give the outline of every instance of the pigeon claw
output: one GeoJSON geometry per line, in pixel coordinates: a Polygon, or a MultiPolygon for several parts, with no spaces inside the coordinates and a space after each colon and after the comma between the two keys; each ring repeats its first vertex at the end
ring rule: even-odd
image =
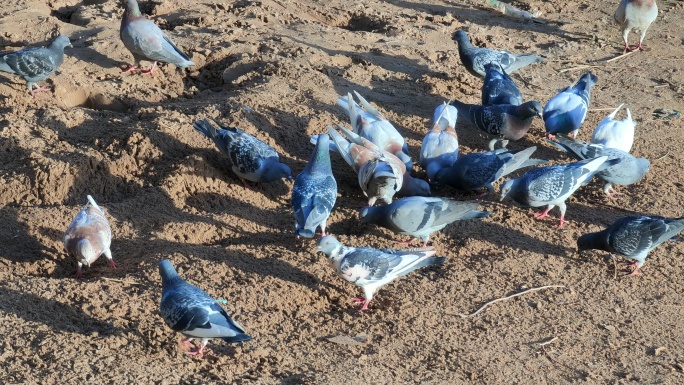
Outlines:
{"type": "Polygon", "coordinates": [[[363,297],[359,297],[357,298],[353,298],[353,300],[356,305],[363,304],[362,308],[359,310],[362,311],[368,310],[368,306],[370,302],[370,301],[363,297]]]}
{"type": "Polygon", "coordinates": [[[35,95],[36,92],[51,91],[51,89],[47,87],[43,87],[39,86],[37,87],[32,89],[30,92],[32,96],[36,96],[35,95]]]}
{"type": "Polygon", "coordinates": [[[110,268],[115,269],[117,268],[116,264],[112,258],[111,260],[110,258],[109,263],[110,268]]]}
{"type": "MultiPolygon", "coordinates": [[[[547,209],[544,212],[540,213],[538,213],[534,214],[535,218],[540,219],[544,218],[549,217],[548,212],[551,210],[547,209]]],[[[561,224],[563,221],[563,219],[561,219],[561,224]]]]}
{"type": "Polygon", "coordinates": [[[74,274],[74,278],[76,279],[80,279],[83,275],[83,271],[81,267],[78,267],[76,273],[74,274]]]}

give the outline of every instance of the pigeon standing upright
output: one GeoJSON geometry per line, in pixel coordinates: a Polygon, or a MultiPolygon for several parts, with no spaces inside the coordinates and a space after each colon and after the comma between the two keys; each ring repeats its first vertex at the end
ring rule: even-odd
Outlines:
{"type": "Polygon", "coordinates": [[[630,110],[626,107],[627,117],[623,120],[614,120],[617,113],[624,104],[620,104],[614,111],[601,121],[594,131],[591,139],[591,143],[600,144],[608,148],[615,148],[623,151],[629,153],[633,144],[636,124],[633,122],[630,110]]]}
{"type": "Polygon", "coordinates": [[[198,120],[193,124],[194,129],[214,141],[219,150],[230,158],[233,172],[239,176],[245,187],[250,188],[244,180],[267,183],[283,178],[292,179],[290,167],[280,162],[278,153],[272,147],[253,136],[240,129],[226,127],[217,122],[220,128],[216,128],[207,120],[198,120]]]}
{"type": "Polygon", "coordinates": [[[111,268],[117,268],[110,249],[112,237],[111,228],[108,221],[105,216],[105,211],[97,205],[92,196],[87,195],[88,202],[78,213],[69,226],[64,237],[64,245],[68,254],[76,259],[78,263],[76,278],[80,278],[83,274],[82,269],[83,264],[89,268],[103,253],[108,260],[111,268]]]}
{"type": "Polygon", "coordinates": [[[424,138],[422,144],[420,155],[420,165],[427,173],[429,179],[432,180],[438,171],[443,168],[451,167],[456,160],[458,155],[458,137],[455,128],[458,113],[455,107],[446,103],[437,107],[434,113],[434,123],[432,128],[424,138]]]}
{"type": "Polygon", "coordinates": [[[655,0],[621,0],[619,5],[614,14],[614,19],[621,27],[623,34],[624,47],[625,51],[644,50],[642,43],[645,37],[647,30],[651,24],[658,17],[658,8],[655,0]],[[628,35],[632,29],[638,29],[641,33],[638,45],[633,48],[628,45],[628,35]]]}
{"type": "Polygon", "coordinates": [[[458,30],[455,35],[458,46],[459,55],[462,63],[470,73],[476,76],[485,76],[486,73],[484,67],[487,63],[498,63],[507,73],[511,73],[525,66],[542,61],[535,53],[525,54],[514,54],[504,50],[495,50],[484,48],[479,48],[472,45],[468,36],[463,30],[458,30]]]}
{"type": "Polygon", "coordinates": [[[329,147],[329,136],[321,133],[318,137],[316,147],[303,171],[296,177],[292,192],[292,205],[295,216],[296,226],[295,235],[310,238],[314,236],[316,228],[320,226],[322,236],[326,235],[326,222],[336,201],[337,195],[337,184],[331,170],[329,147]]]}
{"type": "Polygon", "coordinates": [[[58,35],[47,48],[37,47],[27,48],[19,51],[0,54],[0,71],[16,74],[24,78],[27,82],[28,91],[33,95],[38,91],[47,91],[51,89],[39,86],[37,83],[46,79],[63,63],[64,55],[64,48],[72,45],[68,37],[63,35],[58,35]]]}
{"type": "Polygon", "coordinates": [[[437,253],[432,247],[399,251],[390,249],[357,248],[344,246],[334,236],[325,236],[318,241],[318,251],[325,253],[328,257],[339,275],[347,281],[363,288],[366,297],[354,298],[355,304],[363,304],[362,311],[367,310],[376,290],[397,278],[405,275],[421,267],[444,264],[446,257],[433,257],[437,253]]]}
{"type": "Polygon", "coordinates": [[[500,104],[517,106],[523,103],[522,95],[519,89],[510,76],[501,67],[498,63],[489,63],[484,66],[486,73],[482,90],[482,105],[484,106],[500,104]]]}
{"type": "Polygon", "coordinates": [[[576,82],[563,90],[549,101],[544,108],[543,117],[547,134],[551,137],[556,134],[572,134],[575,138],[579,129],[586,117],[590,101],[590,93],[591,89],[597,81],[597,77],[590,72],[587,72],[576,82]]]}
{"type": "Polygon", "coordinates": [[[672,219],[656,216],[628,216],[618,220],[602,231],[582,235],[577,241],[577,246],[579,251],[594,249],[602,250],[618,254],[626,258],[632,259],[630,275],[640,275],[640,269],[644,264],[649,252],[664,242],[672,238],[684,230],[684,218],[672,219]]]}
{"type": "Polygon", "coordinates": [[[188,337],[181,342],[189,345],[193,339],[202,339],[199,349],[186,352],[191,355],[202,355],[208,341],[213,338],[220,338],[227,342],[244,342],[252,339],[238,323],[234,321],[226,311],[210,296],[204,291],[184,281],[177,273],[170,261],[164,259],[158,264],[162,281],[162,293],[160,305],[160,313],[165,322],[172,330],[179,332],[188,337]]]}
{"type": "Polygon", "coordinates": [[[143,74],[152,74],[158,62],[164,62],[172,64],[182,68],[195,65],[171,40],[155,23],[149,20],[141,14],[136,0],[125,0],[126,4],[126,8],[123,14],[120,30],[120,37],[125,47],[130,51],[134,58],[135,63],[130,65],[124,72],[137,71],[139,68],[141,60],[148,60],[154,63],[149,69],[140,71],[143,74]]]}

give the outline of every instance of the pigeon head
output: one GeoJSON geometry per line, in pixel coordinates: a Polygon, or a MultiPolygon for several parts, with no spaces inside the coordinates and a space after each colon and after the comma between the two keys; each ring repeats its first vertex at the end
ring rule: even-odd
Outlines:
{"type": "Polygon", "coordinates": [[[638,158],[636,159],[637,163],[637,166],[639,170],[643,170],[643,174],[646,174],[650,169],[650,162],[648,159],[644,158],[638,158]]]}
{"type": "Polygon", "coordinates": [[[459,46],[463,45],[465,47],[471,46],[471,43],[469,38],[465,31],[461,30],[458,30],[455,34],[455,38],[459,45],[459,46]]]}
{"type": "Polygon", "coordinates": [[[333,254],[337,248],[341,247],[341,244],[334,236],[328,235],[321,238],[318,242],[317,247],[318,251],[322,252],[329,256],[333,254]]]}
{"type": "Polygon", "coordinates": [[[503,201],[511,192],[514,188],[516,183],[516,180],[509,180],[505,182],[504,182],[501,187],[501,194],[500,201],[503,201]]]}
{"type": "Polygon", "coordinates": [[[140,17],[142,16],[137,2],[136,0],[123,0],[124,5],[125,3],[126,9],[124,17],[140,17]]]}
{"type": "Polygon", "coordinates": [[[587,72],[580,78],[579,82],[582,82],[586,84],[585,89],[591,88],[597,81],[598,80],[596,75],[592,74],[591,72],[587,72]]]}
{"type": "Polygon", "coordinates": [[[58,37],[54,39],[50,46],[50,48],[58,49],[59,50],[63,50],[66,46],[72,47],[70,40],[67,36],[63,35],[59,35],[58,37]]]}
{"type": "Polygon", "coordinates": [[[366,223],[374,223],[378,222],[375,219],[376,217],[381,216],[382,210],[383,212],[383,207],[387,207],[389,206],[372,207],[371,206],[362,208],[359,212],[359,217],[361,222],[366,223]]]}
{"type": "Polygon", "coordinates": [[[416,196],[431,196],[430,185],[424,180],[416,178],[411,177],[409,178],[404,178],[403,185],[401,190],[403,195],[416,196]]]}
{"type": "Polygon", "coordinates": [[[291,181],[292,177],[290,168],[286,165],[282,163],[278,162],[274,162],[271,167],[267,168],[261,176],[260,181],[266,183],[274,181],[282,178],[286,178],[291,181]]]}
{"type": "Polygon", "coordinates": [[[516,109],[517,114],[520,118],[525,119],[536,116],[542,117],[543,109],[542,105],[537,101],[530,101],[519,105],[516,109]]]}
{"type": "Polygon", "coordinates": [[[162,288],[169,286],[175,280],[180,278],[171,262],[167,260],[162,260],[159,264],[159,268],[162,279],[162,288]]]}
{"type": "Polygon", "coordinates": [[[590,234],[585,234],[579,237],[577,241],[577,247],[578,251],[590,250],[600,248],[598,236],[599,233],[588,233],[590,234]]]}

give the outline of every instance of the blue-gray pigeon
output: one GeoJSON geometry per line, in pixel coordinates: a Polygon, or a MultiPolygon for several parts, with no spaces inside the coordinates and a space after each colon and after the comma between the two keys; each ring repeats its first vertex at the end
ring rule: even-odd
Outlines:
{"type": "Polygon", "coordinates": [[[484,48],[479,48],[472,45],[468,36],[463,30],[458,30],[455,35],[458,46],[459,55],[462,63],[469,72],[476,76],[485,76],[486,73],[484,67],[487,63],[498,63],[507,73],[511,73],[525,66],[542,61],[535,53],[525,54],[514,54],[504,50],[496,50],[484,48]]]}
{"type": "Polygon", "coordinates": [[[72,46],[68,37],[63,35],[58,35],[47,48],[39,47],[34,47],[23,49],[19,51],[0,54],[0,71],[16,74],[22,77],[26,80],[28,89],[33,96],[37,91],[47,91],[51,88],[41,87],[36,83],[47,79],[63,63],[64,55],[64,48],[68,46],[72,46]]]}
{"type": "Polygon", "coordinates": [[[486,73],[482,90],[482,105],[484,106],[501,104],[506,105],[519,105],[523,103],[522,95],[519,89],[510,76],[501,67],[498,63],[489,63],[485,65],[486,73]]]}
{"type": "Polygon", "coordinates": [[[78,213],[69,226],[64,237],[64,245],[66,250],[69,255],[77,260],[78,266],[75,277],[80,278],[83,274],[82,269],[83,265],[90,267],[103,253],[108,260],[111,268],[117,268],[110,249],[112,238],[112,233],[110,225],[105,215],[105,211],[97,205],[92,196],[87,195],[88,202],[78,213]]]}
{"type": "Polygon", "coordinates": [[[586,117],[590,101],[590,93],[591,89],[597,81],[597,77],[590,72],[587,72],[575,83],[565,88],[548,102],[544,108],[543,113],[543,118],[547,134],[551,137],[557,134],[572,134],[575,138],[579,129],[586,117]]]}
{"type": "Polygon", "coordinates": [[[432,128],[423,139],[420,155],[420,165],[427,173],[429,179],[432,180],[438,171],[443,168],[449,168],[456,161],[458,154],[458,137],[455,128],[458,113],[455,107],[444,102],[435,109],[434,116],[434,123],[432,128]]]}

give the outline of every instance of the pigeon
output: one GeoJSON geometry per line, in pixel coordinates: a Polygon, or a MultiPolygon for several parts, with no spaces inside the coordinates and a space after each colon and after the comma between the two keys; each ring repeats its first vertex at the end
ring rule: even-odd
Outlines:
{"type": "Polygon", "coordinates": [[[241,179],[244,186],[250,188],[246,181],[269,183],[282,178],[292,179],[290,167],[280,162],[278,153],[272,147],[253,136],[240,129],[226,127],[215,121],[220,128],[216,128],[207,120],[198,120],[193,125],[194,129],[213,140],[219,150],[230,158],[233,172],[241,179]]]}
{"type": "Polygon", "coordinates": [[[405,250],[401,251],[389,249],[357,248],[343,246],[334,236],[325,236],[318,241],[318,251],[325,253],[328,257],[339,275],[346,280],[363,288],[365,297],[354,298],[355,304],[363,304],[362,311],[367,310],[376,290],[397,278],[405,275],[419,268],[434,265],[440,265],[444,263],[446,257],[434,257],[436,251],[431,247],[405,250]]]}
{"type": "Polygon", "coordinates": [[[633,145],[635,129],[636,124],[633,122],[630,110],[626,107],[627,116],[623,121],[614,120],[617,113],[623,105],[622,103],[618,108],[600,122],[594,131],[591,139],[591,143],[603,145],[605,147],[618,149],[623,151],[629,153],[633,145]]]}
{"type": "Polygon", "coordinates": [[[123,14],[120,30],[120,37],[125,47],[130,51],[133,56],[135,63],[130,65],[123,72],[137,71],[139,68],[141,60],[148,60],[154,62],[150,69],[140,71],[143,74],[152,74],[158,62],[163,62],[170,63],[182,68],[195,65],[171,40],[158,26],[141,14],[136,0],[126,0],[126,8],[123,14]]]}
{"type": "Polygon", "coordinates": [[[493,183],[505,176],[521,168],[549,163],[548,161],[539,159],[529,159],[536,150],[534,146],[521,151],[508,151],[503,149],[487,152],[469,154],[458,158],[450,168],[441,169],[436,175],[433,181],[438,186],[446,184],[460,190],[469,191],[486,188],[490,194],[494,192],[493,183]]]}
{"type": "Polygon", "coordinates": [[[624,47],[625,51],[644,50],[642,44],[647,30],[651,24],[658,17],[658,8],[655,0],[621,0],[619,5],[614,14],[614,19],[621,27],[623,34],[624,47]],[[628,45],[628,35],[632,29],[638,29],[641,33],[638,45],[633,48],[628,45]]]}
{"type": "Polygon", "coordinates": [[[507,73],[511,73],[525,66],[542,61],[535,53],[525,54],[515,54],[502,50],[495,50],[484,48],[479,48],[472,45],[466,32],[459,30],[455,35],[458,45],[459,54],[461,61],[468,71],[475,76],[484,77],[486,74],[484,66],[489,63],[498,63],[507,73]]]}
{"type": "Polygon", "coordinates": [[[110,249],[112,237],[111,228],[108,221],[105,216],[105,211],[97,205],[92,196],[88,195],[87,198],[88,202],[78,213],[67,229],[64,239],[64,245],[68,254],[76,259],[78,263],[77,271],[74,277],[79,278],[83,275],[82,267],[84,265],[88,267],[93,263],[103,254],[108,260],[111,268],[117,268],[110,249]]]}
{"type": "Polygon", "coordinates": [[[538,168],[530,170],[520,178],[509,180],[504,183],[501,188],[501,200],[508,196],[519,203],[533,207],[548,206],[544,212],[536,215],[538,219],[548,217],[548,212],[557,205],[561,213],[559,227],[564,226],[566,207],[565,200],[598,171],[618,163],[619,159],[609,160],[607,156],[602,156],[597,158],[566,164],[538,168]]]}
{"type": "Polygon", "coordinates": [[[412,169],[412,162],[408,154],[408,147],[405,140],[391,123],[376,109],[369,104],[358,92],[353,91],[363,108],[356,103],[349,92],[346,97],[338,98],[337,103],[349,116],[354,133],[355,133],[377,145],[378,147],[391,153],[398,157],[406,166],[408,170],[412,169]]]}
{"type": "Polygon", "coordinates": [[[310,238],[314,236],[316,228],[320,226],[322,236],[326,235],[326,222],[335,204],[337,196],[337,184],[331,169],[329,149],[329,138],[327,134],[320,134],[316,147],[303,171],[296,177],[292,192],[292,206],[294,211],[296,224],[295,235],[310,238]]]}
{"type": "Polygon", "coordinates": [[[458,155],[458,137],[455,128],[458,113],[455,107],[446,103],[437,107],[434,114],[434,125],[423,140],[420,155],[420,165],[427,173],[429,179],[432,180],[438,171],[443,168],[451,167],[456,160],[458,155]]]}
{"type": "Polygon", "coordinates": [[[459,117],[463,117],[482,131],[497,137],[489,142],[489,147],[490,151],[494,149],[496,142],[503,141],[504,148],[510,139],[514,141],[521,139],[528,131],[535,116],[541,117],[542,111],[542,107],[540,103],[536,101],[529,101],[518,106],[512,105],[493,105],[485,106],[466,104],[454,99],[454,104],[458,111],[459,117]]]}
{"type": "Polygon", "coordinates": [[[484,66],[486,73],[482,90],[482,106],[503,104],[504,105],[512,105],[517,106],[523,103],[522,95],[519,89],[508,74],[501,67],[498,63],[488,63],[484,66]]]}
{"type": "Polygon", "coordinates": [[[49,91],[49,88],[39,86],[37,83],[46,79],[63,63],[64,55],[64,48],[72,45],[68,37],[63,35],[58,35],[47,48],[39,47],[33,47],[14,52],[4,53],[0,54],[0,71],[16,74],[22,77],[26,80],[28,89],[32,95],[40,91],[49,91]]]}
{"type": "Polygon", "coordinates": [[[165,322],[172,330],[178,331],[187,337],[181,341],[185,345],[189,345],[193,339],[201,339],[201,343],[198,349],[185,352],[191,355],[202,355],[208,341],[213,338],[220,338],[227,342],[233,343],[249,341],[252,339],[238,323],[234,321],[226,311],[220,306],[218,302],[201,289],[188,283],[179,276],[171,262],[163,259],[159,264],[159,268],[162,281],[162,293],[160,305],[160,313],[165,322]]]}
{"type": "Polygon", "coordinates": [[[672,219],[656,216],[628,216],[620,219],[602,231],[583,235],[578,238],[577,245],[579,251],[595,249],[607,251],[635,261],[629,264],[630,275],[640,275],[640,269],[644,264],[649,252],[664,242],[672,238],[684,230],[684,218],[672,219]]]}
{"type": "Polygon", "coordinates": [[[567,134],[572,133],[575,138],[579,129],[586,117],[590,101],[590,93],[591,89],[597,81],[597,77],[590,72],[587,72],[576,82],[572,86],[567,87],[549,101],[544,108],[543,117],[547,134],[551,137],[556,134],[567,134]]]}
{"type": "Polygon", "coordinates": [[[442,229],[448,225],[459,220],[483,218],[489,216],[492,212],[475,210],[479,206],[479,202],[467,202],[457,201],[453,199],[437,197],[406,197],[384,206],[361,208],[360,215],[361,222],[374,224],[391,230],[397,233],[419,238],[423,241],[423,247],[427,246],[428,239],[431,234],[442,229]]]}
{"type": "Polygon", "coordinates": [[[556,135],[556,141],[546,140],[580,160],[595,158],[601,156],[606,156],[610,159],[619,159],[619,163],[606,168],[602,171],[596,173],[597,176],[607,182],[603,189],[604,193],[610,198],[619,193],[613,190],[613,185],[631,185],[640,181],[649,170],[650,166],[650,162],[644,158],[636,158],[628,153],[618,149],[612,148],[607,148],[601,145],[593,144],[578,140],[574,140],[564,135],[556,135]]]}

